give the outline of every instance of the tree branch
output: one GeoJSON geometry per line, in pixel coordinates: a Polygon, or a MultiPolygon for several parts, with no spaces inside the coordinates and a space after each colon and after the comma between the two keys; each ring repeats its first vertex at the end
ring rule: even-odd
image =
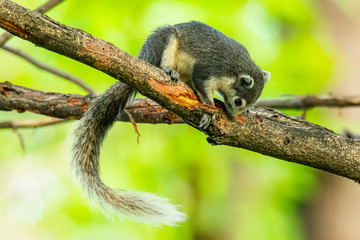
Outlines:
{"type": "Polygon", "coordinates": [[[328,95],[320,95],[308,94],[310,95],[298,96],[294,95],[292,99],[274,100],[264,100],[257,103],[257,105],[262,107],[279,108],[287,109],[288,108],[295,109],[293,108],[299,109],[303,109],[317,107],[347,107],[360,106],[360,96],[348,97],[344,97],[328,95]]]}
{"type": "MultiPolygon", "coordinates": [[[[88,107],[95,97],[94,95],[80,95],[56,93],[48,93],[12,84],[9,82],[0,83],[0,110],[6,111],[15,110],[19,112],[28,111],[52,117],[66,119],[80,119],[88,107]]],[[[140,123],[160,124],[164,123],[168,124],[181,123],[185,122],[177,115],[163,108],[155,102],[149,99],[134,99],[129,102],[126,108],[129,113],[134,117],[135,122],[140,123]]],[[[266,100],[259,103],[262,107],[280,107],[286,104],[283,100],[266,100]]],[[[129,121],[127,114],[123,113],[118,117],[118,121],[129,121]]],[[[340,102],[339,107],[345,107],[345,104],[340,102]]],[[[219,105],[222,104],[215,98],[215,102],[219,105]]],[[[287,107],[293,106],[297,107],[290,103],[287,107]]],[[[333,104],[331,105],[334,107],[337,105],[333,104]]],[[[314,94],[313,98],[317,98],[314,94]]],[[[331,99],[329,95],[327,99],[331,99]]],[[[338,99],[338,97],[333,98],[338,99]]]]}
{"type": "Polygon", "coordinates": [[[228,116],[220,105],[216,108],[201,104],[189,87],[182,83],[174,86],[168,82],[172,82],[165,73],[159,69],[129,55],[111,44],[97,38],[83,31],[66,26],[38,13],[26,9],[8,0],[0,0],[0,26],[6,30],[20,37],[37,45],[84,63],[101,71],[133,87],[141,93],[159,103],[167,109],[175,113],[192,125],[197,126],[203,113],[208,112],[216,115],[215,119],[206,132],[209,142],[214,145],[219,144],[243,148],[281,159],[306,165],[347,177],[356,181],[360,181],[360,141],[340,136],[325,128],[308,122],[300,118],[291,117],[275,110],[256,107],[252,111],[234,119],[228,116]]]}
{"type": "MultiPolygon", "coordinates": [[[[64,1],[65,0],[49,0],[49,1],[42,5],[36,9],[34,11],[38,12],[42,14],[43,14],[51,9],[60,3],[64,1]]],[[[0,47],[3,47],[6,42],[14,35],[10,34],[12,33],[6,32],[0,36],[0,47]]]]}
{"type": "Polygon", "coordinates": [[[360,140],[360,135],[358,134],[356,134],[346,129],[344,131],[343,129],[342,135],[345,136],[349,138],[358,139],[360,140]]]}
{"type": "MultiPolygon", "coordinates": [[[[88,107],[91,102],[96,97],[92,95],[81,96],[81,95],[44,92],[20,86],[14,85],[8,82],[0,83],[0,110],[5,111],[15,110],[21,113],[27,111],[61,119],[80,119],[88,107]]],[[[177,123],[183,123],[182,119],[175,114],[167,110],[156,103],[148,99],[134,99],[127,105],[126,109],[133,117],[136,123],[151,123],[155,124],[164,123],[170,124],[177,123]]],[[[118,118],[119,121],[124,121],[129,122],[129,118],[126,113],[122,113],[118,118]]],[[[4,123],[7,127],[9,125],[4,123]]]]}
{"type": "Polygon", "coordinates": [[[16,122],[8,121],[4,122],[0,122],[0,129],[9,128],[15,129],[22,128],[28,128],[41,127],[53,125],[66,122],[67,120],[52,118],[54,119],[36,120],[29,120],[16,122]]]}
{"type": "Polygon", "coordinates": [[[90,93],[96,95],[96,92],[85,82],[81,79],[70,74],[53,67],[46,64],[28,55],[22,51],[14,48],[10,46],[3,46],[2,48],[7,51],[12,53],[24,59],[41,69],[51,73],[62,78],[69,80],[69,81],[74,83],[90,93]]]}

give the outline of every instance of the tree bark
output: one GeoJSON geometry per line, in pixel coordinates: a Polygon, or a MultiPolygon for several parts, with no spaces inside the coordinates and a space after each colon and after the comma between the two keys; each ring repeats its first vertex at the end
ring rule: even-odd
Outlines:
{"type": "Polygon", "coordinates": [[[288,116],[278,111],[271,109],[256,107],[250,112],[234,118],[227,115],[222,104],[213,107],[201,104],[189,87],[182,83],[174,85],[166,74],[158,68],[133,57],[113,45],[95,37],[81,30],[69,27],[53,20],[48,17],[24,8],[8,0],[0,0],[0,26],[13,34],[37,45],[81,62],[97,69],[133,87],[141,93],[179,116],[191,125],[196,127],[205,112],[215,114],[215,119],[211,125],[206,131],[209,143],[216,145],[225,145],[242,148],[285,160],[298,163],[320,169],[352,179],[360,182],[360,141],[340,136],[325,128],[308,122],[300,118],[288,116]]]}
{"type": "MultiPolygon", "coordinates": [[[[9,111],[14,110],[20,113],[27,111],[61,119],[75,120],[80,119],[96,96],[92,95],[88,95],[66,94],[40,91],[12,84],[9,82],[0,83],[0,110],[5,111],[9,111]]],[[[146,123],[159,124],[164,123],[168,124],[183,123],[183,121],[180,117],[160,106],[160,105],[149,99],[133,99],[126,107],[127,112],[132,115],[136,123],[146,123]]],[[[122,121],[129,122],[129,118],[128,114],[123,112],[118,117],[118,121],[122,121]]]]}
{"type": "MultiPolygon", "coordinates": [[[[43,14],[51,9],[62,2],[64,1],[62,0],[49,0],[49,1],[42,5],[36,9],[34,11],[38,12],[42,14],[43,14]]],[[[6,32],[0,36],[0,47],[3,47],[6,42],[11,38],[14,36],[11,33],[7,32],[6,32]]]]}

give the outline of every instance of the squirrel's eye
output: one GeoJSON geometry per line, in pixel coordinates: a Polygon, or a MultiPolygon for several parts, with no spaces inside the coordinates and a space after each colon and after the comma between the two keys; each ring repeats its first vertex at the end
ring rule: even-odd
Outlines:
{"type": "Polygon", "coordinates": [[[243,102],[242,99],[238,98],[237,99],[236,98],[234,102],[236,106],[242,106],[243,102]]]}

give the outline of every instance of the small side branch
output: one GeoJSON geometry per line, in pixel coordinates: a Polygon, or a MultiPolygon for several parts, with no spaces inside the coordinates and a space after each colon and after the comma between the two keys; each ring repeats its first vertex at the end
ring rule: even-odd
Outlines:
{"type": "Polygon", "coordinates": [[[360,96],[346,97],[335,96],[329,95],[318,95],[308,94],[310,95],[298,96],[295,95],[292,99],[288,99],[278,100],[279,99],[271,100],[264,100],[257,103],[257,105],[261,107],[265,107],[285,109],[305,109],[317,107],[349,107],[360,106],[360,96]]]}
{"type": "Polygon", "coordinates": [[[358,139],[360,140],[360,135],[358,134],[356,134],[346,129],[344,131],[343,129],[342,135],[345,136],[349,138],[358,139]]]}
{"type": "Polygon", "coordinates": [[[30,56],[24,52],[10,46],[3,46],[2,48],[7,51],[16,55],[26,60],[37,67],[41,69],[51,73],[62,78],[69,80],[69,81],[74,83],[90,93],[96,95],[96,93],[86,82],[81,79],[70,74],[48,65],[30,56]]]}
{"type": "Polygon", "coordinates": [[[53,119],[36,120],[16,121],[17,122],[13,121],[0,122],[0,129],[11,128],[15,129],[24,128],[31,128],[48,126],[66,122],[68,120],[61,119],[57,119],[51,118],[53,119]]]}

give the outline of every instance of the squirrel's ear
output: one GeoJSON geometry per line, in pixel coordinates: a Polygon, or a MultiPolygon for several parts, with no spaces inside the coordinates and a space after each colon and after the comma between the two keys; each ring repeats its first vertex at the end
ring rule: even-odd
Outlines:
{"type": "Polygon", "coordinates": [[[240,78],[241,85],[242,84],[243,84],[247,87],[245,88],[251,89],[254,85],[254,79],[248,75],[246,74],[247,75],[242,75],[240,78]]]}
{"type": "Polygon", "coordinates": [[[266,71],[262,70],[263,73],[264,83],[266,83],[270,80],[271,76],[271,73],[266,71]]]}

